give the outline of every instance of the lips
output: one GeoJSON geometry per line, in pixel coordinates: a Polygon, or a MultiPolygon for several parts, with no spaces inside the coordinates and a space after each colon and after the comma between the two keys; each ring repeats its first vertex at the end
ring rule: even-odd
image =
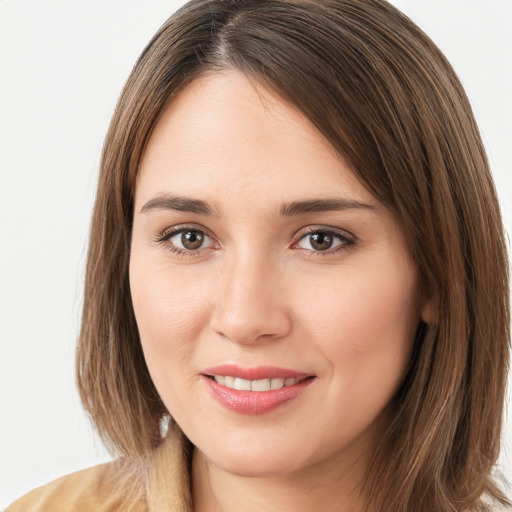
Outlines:
{"type": "Polygon", "coordinates": [[[274,367],[265,367],[249,368],[230,365],[224,365],[206,369],[202,374],[203,380],[213,397],[222,405],[234,412],[245,414],[261,414],[269,412],[297,397],[302,394],[313,381],[316,376],[292,370],[274,367]]]}

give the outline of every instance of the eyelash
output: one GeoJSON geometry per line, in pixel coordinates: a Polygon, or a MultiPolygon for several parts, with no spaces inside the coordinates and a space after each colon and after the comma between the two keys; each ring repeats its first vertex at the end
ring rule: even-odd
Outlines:
{"type": "MultiPolygon", "coordinates": [[[[313,256],[327,257],[342,251],[347,251],[353,248],[356,244],[356,240],[354,236],[346,232],[330,228],[312,228],[301,233],[297,240],[292,246],[296,245],[307,237],[316,234],[324,234],[329,235],[341,242],[332,249],[328,249],[324,251],[318,251],[306,249],[300,249],[308,252],[313,256]]],[[[214,242],[211,244],[215,247],[214,237],[209,234],[206,230],[193,226],[188,226],[178,226],[165,230],[155,238],[155,241],[165,247],[165,249],[181,257],[193,257],[198,255],[202,250],[207,249],[202,247],[196,250],[192,250],[182,249],[170,243],[171,238],[181,233],[188,232],[193,232],[202,234],[214,242]]]]}
{"type": "Polygon", "coordinates": [[[155,241],[165,247],[165,249],[181,257],[192,257],[197,256],[199,252],[205,248],[201,248],[197,250],[191,250],[181,249],[171,244],[170,239],[178,234],[186,232],[192,232],[201,233],[213,241],[214,239],[206,230],[193,226],[183,226],[178,226],[166,230],[156,237],[155,241]]]}

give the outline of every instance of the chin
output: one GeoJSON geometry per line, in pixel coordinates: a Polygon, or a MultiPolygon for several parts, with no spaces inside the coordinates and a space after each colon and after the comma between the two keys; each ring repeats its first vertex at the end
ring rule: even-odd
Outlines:
{"type": "Polygon", "coordinates": [[[211,463],[229,473],[245,477],[267,477],[285,475],[299,470],[306,462],[303,457],[298,458],[297,454],[305,452],[297,447],[290,447],[284,450],[282,441],[274,444],[263,440],[256,441],[242,446],[235,441],[227,443],[225,439],[216,446],[207,445],[204,451],[200,446],[196,446],[211,463]]]}
{"type": "Polygon", "coordinates": [[[243,477],[260,478],[284,476],[284,475],[293,473],[298,469],[292,465],[292,461],[270,460],[268,459],[263,461],[261,457],[254,458],[250,457],[239,457],[231,459],[224,458],[219,461],[215,460],[211,460],[211,462],[226,472],[232,474],[243,477]]]}

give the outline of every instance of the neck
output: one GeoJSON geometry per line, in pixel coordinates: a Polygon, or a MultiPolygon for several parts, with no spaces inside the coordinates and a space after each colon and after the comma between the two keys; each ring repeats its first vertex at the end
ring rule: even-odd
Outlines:
{"type": "Polygon", "coordinates": [[[364,475],[365,464],[361,457],[341,463],[337,460],[323,461],[320,467],[311,467],[292,474],[260,477],[244,476],[233,474],[209,461],[201,451],[195,449],[192,462],[192,487],[194,512],[264,512],[286,511],[301,512],[309,512],[314,509],[324,512],[360,512],[364,509],[360,494],[360,483],[364,475]]]}

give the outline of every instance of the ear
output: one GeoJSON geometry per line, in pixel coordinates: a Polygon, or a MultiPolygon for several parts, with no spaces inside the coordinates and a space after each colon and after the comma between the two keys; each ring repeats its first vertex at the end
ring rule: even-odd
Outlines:
{"type": "Polygon", "coordinates": [[[435,323],[436,317],[432,297],[424,300],[421,310],[421,320],[428,325],[435,323]]]}

